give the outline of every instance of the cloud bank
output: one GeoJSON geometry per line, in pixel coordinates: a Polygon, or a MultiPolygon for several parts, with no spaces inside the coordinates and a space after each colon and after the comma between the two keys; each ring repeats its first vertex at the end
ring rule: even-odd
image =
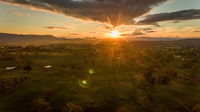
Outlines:
{"type": "Polygon", "coordinates": [[[175,12],[165,13],[163,13],[151,15],[145,16],[147,17],[143,20],[138,22],[138,24],[152,24],[156,25],[158,22],[169,21],[175,21],[176,24],[178,21],[185,20],[200,19],[200,9],[191,9],[189,10],[183,10],[175,12]]]}
{"type": "Polygon", "coordinates": [[[85,20],[97,21],[102,22],[106,22],[112,24],[113,26],[117,26],[123,24],[128,24],[133,23],[133,19],[138,17],[148,12],[152,9],[152,7],[164,2],[169,1],[167,0],[0,0],[4,2],[13,4],[22,5],[39,9],[46,10],[57,13],[66,14],[64,15],[69,16],[85,20]]]}

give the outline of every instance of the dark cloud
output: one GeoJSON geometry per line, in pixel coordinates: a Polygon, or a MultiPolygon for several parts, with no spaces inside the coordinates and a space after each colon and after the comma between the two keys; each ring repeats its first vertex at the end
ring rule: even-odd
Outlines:
{"type": "Polygon", "coordinates": [[[132,32],[133,33],[125,34],[120,35],[123,36],[127,36],[125,37],[130,36],[128,37],[133,36],[135,36],[133,37],[137,36],[141,37],[140,36],[148,35],[148,34],[156,32],[154,29],[149,27],[150,28],[139,28],[132,32]]]}
{"type": "Polygon", "coordinates": [[[147,16],[144,20],[139,21],[137,24],[148,24],[157,25],[158,22],[167,21],[174,21],[174,23],[180,22],[182,20],[189,20],[196,19],[200,19],[200,9],[193,9],[189,10],[184,10],[175,12],[167,13],[163,13],[151,15],[147,16]]]}
{"type": "Polygon", "coordinates": [[[193,31],[196,33],[200,33],[200,31],[193,31]]]}
{"type": "Polygon", "coordinates": [[[93,32],[88,32],[92,34],[97,33],[98,32],[91,31],[93,32]]]}
{"type": "Polygon", "coordinates": [[[133,33],[129,34],[123,34],[120,36],[127,36],[125,37],[130,36],[138,36],[147,35],[140,29],[136,29],[133,33]]]}
{"type": "Polygon", "coordinates": [[[106,29],[112,29],[112,27],[107,25],[103,25],[103,28],[106,29]]]}
{"type": "Polygon", "coordinates": [[[157,32],[151,28],[142,28],[140,29],[144,31],[142,32],[149,33],[157,32]]]}
{"type": "Polygon", "coordinates": [[[54,26],[48,26],[43,28],[52,29],[69,29],[66,27],[54,26]]]}
{"type": "Polygon", "coordinates": [[[173,23],[179,23],[181,21],[176,21],[178,20],[171,22],[173,23]]]}
{"type": "Polygon", "coordinates": [[[127,24],[134,23],[133,19],[142,15],[150,11],[152,8],[154,6],[164,2],[168,0],[0,0],[1,1],[13,4],[24,5],[24,6],[33,7],[39,9],[47,10],[53,12],[65,14],[67,16],[69,16],[86,20],[90,20],[94,21],[105,22],[111,23],[113,26],[117,26],[123,24],[127,24]]]}
{"type": "Polygon", "coordinates": [[[145,35],[145,34],[141,29],[137,29],[131,34],[134,35],[145,35]]]}
{"type": "Polygon", "coordinates": [[[73,33],[68,35],[71,35],[76,36],[81,34],[75,33],[73,33]]]}

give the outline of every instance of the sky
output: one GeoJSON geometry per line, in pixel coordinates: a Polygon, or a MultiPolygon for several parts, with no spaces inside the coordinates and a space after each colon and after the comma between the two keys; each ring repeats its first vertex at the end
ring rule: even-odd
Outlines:
{"type": "Polygon", "coordinates": [[[90,37],[107,38],[110,31],[115,30],[120,32],[122,37],[167,37],[172,38],[176,37],[181,38],[200,38],[200,0],[56,0],[0,0],[0,32],[3,33],[26,34],[49,35],[53,35],[57,37],[62,37],[73,38],[90,37]]]}

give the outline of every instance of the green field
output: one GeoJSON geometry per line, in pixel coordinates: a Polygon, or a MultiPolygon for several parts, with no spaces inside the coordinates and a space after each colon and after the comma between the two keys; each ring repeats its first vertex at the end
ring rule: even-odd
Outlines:
{"type": "Polygon", "coordinates": [[[136,42],[122,39],[120,40],[85,40],[74,42],[36,46],[28,46],[24,47],[16,46],[2,46],[0,49],[0,112],[200,112],[200,47],[192,47],[169,45],[150,44],[149,42],[136,42]],[[6,67],[16,67],[15,69],[7,70],[6,67]]]}

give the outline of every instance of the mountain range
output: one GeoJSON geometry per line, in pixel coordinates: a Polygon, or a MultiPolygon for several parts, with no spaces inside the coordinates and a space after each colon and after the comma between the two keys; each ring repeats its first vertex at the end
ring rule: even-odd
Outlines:
{"type": "MultiPolygon", "coordinates": [[[[54,36],[50,35],[30,35],[18,34],[0,33],[0,44],[12,44],[23,43],[36,44],[40,44],[57,43],[61,43],[68,42],[70,40],[78,40],[91,39],[89,38],[58,38],[54,36]]],[[[200,45],[200,38],[192,38],[188,39],[182,38],[162,38],[144,37],[138,37],[133,39],[129,38],[132,40],[137,41],[151,41],[157,43],[168,43],[182,45],[200,45]]]]}

